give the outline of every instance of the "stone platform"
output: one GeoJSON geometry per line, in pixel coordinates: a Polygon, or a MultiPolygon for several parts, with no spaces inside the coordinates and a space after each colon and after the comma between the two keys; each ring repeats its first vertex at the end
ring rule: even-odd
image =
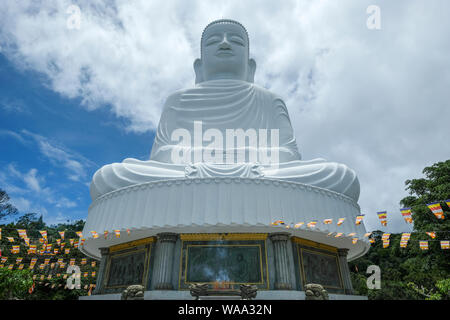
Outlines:
{"type": "MultiPolygon", "coordinates": [[[[254,300],[305,300],[305,291],[281,290],[267,290],[265,291],[260,291],[254,300]]],[[[159,291],[146,291],[144,295],[144,300],[195,300],[195,298],[190,295],[189,291],[173,291],[161,290],[159,291]]],[[[80,300],[121,300],[121,293],[117,293],[115,294],[110,294],[87,296],[80,296],[80,300]]],[[[329,300],[368,300],[366,296],[349,295],[335,294],[329,294],[329,300]]],[[[206,297],[199,300],[235,300],[240,299],[237,297],[206,297]]]]}
{"type": "Polygon", "coordinates": [[[165,233],[101,249],[102,255],[94,295],[86,299],[116,299],[124,289],[130,285],[137,284],[145,286],[145,299],[174,299],[187,300],[194,299],[189,293],[189,285],[195,283],[207,283],[212,287],[225,283],[231,289],[238,288],[240,284],[250,284],[258,287],[257,299],[304,300],[304,286],[309,283],[321,284],[330,294],[330,299],[365,299],[354,296],[347,259],[348,249],[335,247],[293,236],[286,232],[274,232],[272,233],[221,233],[187,234],[165,233]]]}

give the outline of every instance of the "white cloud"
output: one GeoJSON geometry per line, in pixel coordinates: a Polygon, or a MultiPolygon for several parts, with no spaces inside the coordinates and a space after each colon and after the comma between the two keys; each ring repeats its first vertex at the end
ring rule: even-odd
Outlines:
{"type": "Polygon", "coordinates": [[[57,190],[45,185],[45,177],[38,175],[38,170],[34,168],[31,169],[27,172],[23,173],[13,164],[11,163],[6,166],[6,170],[0,171],[0,187],[6,191],[10,196],[11,200],[9,201],[22,213],[33,212],[44,213],[48,214],[47,209],[42,210],[42,208],[50,206],[60,209],[69,209],[77,207],[77,202],[73,201],[62,195],[57,190]]]}
{"type": "MultiPolygon", "coordinates": [[[[450,80],[450,23],[444,13],[450,10],[449,1],[376,1],[381,9],[381,30],[368,30],[366,26],[366,9],[374,1],[237,1],[217,2],[195,1],[79,1],[82,16],[80,29],[68,29],[66,10],[72,1],[50,1],[12,1],[4,3],[0,16],[0,45],[4,54],[21,68],[29,68],[45,74],[50,88],[69,98],[81,97],[86,108],[90,110],[107,105],[115,115],[129,119],[128,129],[138,132],[154,129],[158,122],[163,101],[172,91],[193,85],[194,77],[191,63],[199,54],[200,35],[205,25],[214,19],[228,17],[242,22],[248,29],[251,45],[250,50],[258,65],[255,81],[283,97],[288,106],[302,155],[306,159],[318,157],[345,163],[357,171],[361,184],[360,204],[369,229],[378,228],[377,211],[388,210],[390,226],[400,231],[406,228],[400,214],[398,201],[405,196],[404,180],[420,176],[424,166],[450,158],[450,149],[444,145],[450,134],[446,119],[450,118],[448,105],[450,80]]],[[[56,163],[68,169],[73,179],[84,176],[83,162],[45,140],[37,138],[43,154],[56,163]]]]}
{"type": "Polygon", "coordinates": [[[41,191],[41,187],[39,183],[38,179],[36,175],[37,173],[37,169],[33,169],[35,168],[31,169],[30,169],[28,173],[23,176],[23,179],[27,185],[30,189],[36,192],[40,192],[41,191]]]}
{"type": "Polygon", "coordinates": [[[87,178],[86,168],[90,166],[96,166],[93,162],[79,154],[59,144],[55,141],[53,141],[43,136],[24,130],[22,132],[23,136],[27,136],[33,138],[37,144],[40,151],[54,166],[62,167],[68,170],[68,179],[75,181],[80,181],[87,178]]]}
{"type": "Polygon", "coordinates": [[[10,202],[14,204],[15,207],[21,212],[30,212],[31,206],[31,201],[22,197],[12,197],[10,200],[10,202]]]}
{"type": "MultiPolygon", "coordinates": [[[[65,168],[67,171],[67,175],[69,179],[76,182],[83,181],[88,178],[86,172],[88,167],[98,167],[95,163],[78,153],[62,145],[57,141],[29,131],[27,130],[22,130],[21,132],[17,132],[9,130],[0,130],[0,136],[12,137],[25,146],[31,147],[36,145],[41,153],[43,155],[48,159],[53,166],[65,168]]],[[[15,170],[14,166],[10,164],[8,167],[11,174],[20,175],[20,173],[15,170]]],[[[38,186],[35,183],[34,186],[38,186]]]]}
{"type": "Polygon", "coordinates": [[[9,163],[6,167],[6,170],[0,176],[0,181],[4,184],[8,186],[10,185],[11,178],[16,179],[24,183],[28,190],[19,187],[15,187],[11,188],[11,192],[16,193],[20,193],[22,194],[28,192],[32,192],[39,193],[46,190],[41,188],[41,183],[44,182],[44,178],[37,175],[38,171],[35,167],[31,169],[26,173],[23,173],[19,171],[13,163],[9,163]]]}
{"type": "MultiPolygon", "coordinates": [[[[0,108],[1,108],[9,113],[14,113],[31,114],[24,102],[19,100],[15,100],[1,99],[0,102],[0,108]]],[[[0,51],[1,53],[1,48],[0,51]]]]}

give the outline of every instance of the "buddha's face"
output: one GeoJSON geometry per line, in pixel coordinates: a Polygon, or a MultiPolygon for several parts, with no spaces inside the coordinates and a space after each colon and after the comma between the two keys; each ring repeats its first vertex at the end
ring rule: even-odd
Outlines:
{"type": "Polygon", "coordinates": [[[253,81],[254,65],[254,61],[249,59],[248,53],[249,49],[248,37],[245,31],[238,25],[234,23],[221,23],[211,25],[204,33],[201,45],[202,56],[200,60],[196,60],[194,66],[196,70],[197,78],[197,82],[221,79],[233,79],[247,81],[253,81]]]}

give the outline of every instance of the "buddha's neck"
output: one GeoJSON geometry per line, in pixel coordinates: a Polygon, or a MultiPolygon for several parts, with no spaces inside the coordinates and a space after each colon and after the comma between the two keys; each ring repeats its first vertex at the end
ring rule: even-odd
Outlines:
{"type": "Polygon", "coordinates": [[[246,77],[237,75],[234,73],[227,73],[223,72],[225,73],[216,73],[216,74],[205,77],[205,81],[218,80],[233,80],[246,81],[246,77]]]}

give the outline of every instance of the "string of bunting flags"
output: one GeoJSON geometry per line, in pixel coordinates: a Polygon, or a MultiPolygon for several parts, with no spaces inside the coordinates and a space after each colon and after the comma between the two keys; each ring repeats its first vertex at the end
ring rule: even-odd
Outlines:
{"type": "MultiPolygon", "coordinates": [[[[424,232],[433,240],[419,240],[419,247],[423,250],[428,250],[428,241],[440,241],[441,249],[450,249],[449,240],[434,240],[437,233],[449,233],[450,231],[431,231],[429,232],[424,232]]],[[[444,212],[441,206],[440,202],[445,202],[450,209],[450,199],[443,201],[437,201],[427,204],[427,206],[438,220],[445,220],[444,212]]],[[[305,225],[305,222],[290,223],[286,223],[282,220],[277,220],[271,223],[272,226],[281,226],[287,228],[293,228],[297,229],[304,225],[305,225]]],[[[413,224],[412,213],[412,208],[401,208],[400,212],[406,223],[413,224]]],[[[352,237],[352,243],[356,244],[359,239],[355,237],[356,233],[350,233],[346,235],[342,232],[338,232],[333,236],[337,238],[344,237],[352,237]]],[[[402,233],[400,244],[400,247],[406,248],[412,233],[402,233]]],[[[387,226],[387,211],[379,211],[377,215],[382,226],[387,226]]],[[[387,248],[390,243],[390,233],[386,233],[382,235],[383,248],[387,248]]],[[[317,219],[306,223],[307,228],[313,229],[319,221],[317,219]]],[[[358,215],[355,220],[355,225],[360,225],[365,215],[358,215]]],[[[369,232],[363,236],[368,238],[370,243],[374,243],[375,239],[369,236],[373,233],[369,232]]],[[[325,225],[332,224],[333,220],[334,219],[328,218],[321,221],[325,225]]],[[[338,227],[343,224],[346,218],[339,218],[336,223],[338,227]]],[[[332,236],[335,232],[330,232],[327,236],[332,236]]]]}
{"type": "MultiPolygon", "coordinates": [[[[53,256],[59,254],[69,254],[71,249],[65,245],[67,240],[70,246],[76,248],[83,245],[85,240],[81,231],[75,232],[79,239],[67,239],[65,231],[58,231],[60,239],[56,239],[56,243],[48,243],[48,234],[46,230],[39,230],[40,238],[32,238],[28,237],[26,229],[16,229],[18,234],[18,241],[9,235],[5,237],[11,245],[11,254],[20,254],[20,240],[22,240],[27,248],[27,255],[40,255],[53,256]],[[38,245],[34,243],[37,239],[42,248],[38,249],[38,245]]],[[[430,231],[425,233],[432,239],[424,240],[413,240],[419,242],[419,246],[421,250],[429,250],[429,241],[440,241],[440,246],[442,250],[450,249],[450,240],[435,240],[437,233],[447,233],[450,231],[430,231]]],[[[72,258],[66,263],[63,258],[58,258],[56,262],[52,262],[52,258],[44,258],[43,263],[39,263],[39,270],[63,268],[68,264],[72,265],[76,264],[76,259],[72,258]]],[[[5,268],[6,261],[10,260],[10,264],[6,267],[11,270],[16,266],[20,270],[24,269],[26,264],[23,257],[16,257],[14,262],[14,257],[2,256],[2,252],[0,249],[0,268],[5,268]]],[[[439,201],[426,204],[437,219],[441,220],[445,219],[444,212],[439,201]]],[[[306,222],[291,223],[287,224],[282,220],[278,220],[271,223],[272,226],[282,226],[286,228],[301,228],[306,222]]],[[[400,212],[406,223],[413,224],[412,208],[401,208],[400,212]]],[[[356,233],[350,233],[345,235],[343,232],[330,232],[327,236],[342,237],[352,237],[352,244],[356,244],[360,239],[356,237],[356,233]]],[[[401,237],[400,244],[400,248],[406,248],[411,239],[411,232],[404,232],[401,237]]],[[[103,231],[103,236],[106,240],[110,234],[117,238],[121,238],[121,230],[115,228],[111,233],[107,230],[103,231]]],[[[384,233],[381,237],[383,248],[389,247],[390,243],[390,233],[384,233]]],[[[379,211],[377,214],[383,226],[387,226],[387,211],[379,211]]],[[[38,263],[38,258],[34,257],[30,259],[28,268],[34,273],[35,267],[38,263]]],[[[51,274],[47,275],[47,280],[54,278],[52,277],[66,279],[68,274],[57,273],[55,276],[51,274]]],[[[313,220],[306,223],[307,228],[314,229],[319,222],[318,220],[313,220]]],[[[355,224],[359,225],[363,222],[364,215],[362,214],[355,217],[355,224]]],[[[83,271],[84,278],[97,276],[95,271],[89,272],[83,271]]],[[[376,238],[370,237],[372,232],[367,232],[363,237],[367,237],[370,243],[374,243],[376,238]]],[[[92,230],[90,233],[95,240],[101,237],[97,231],[92,230]]],[[[323,224],[328,225],[333,223],[333,219],[327,218],[322,221],[323,224]]],[[[338,227],[345,222],[346,218],[338,218],[336,223],[338,227]]],[[[87,265],[87,258],[80,258],[81,265],[87,265]]],[[[88,287],[90,292],[96,286],[91,284],[88,287]]],[[[40,275],[41,284],[45,279],[45,275],[40,275]]],[[[445,200],[445,202],[450,209],[450,200],[445,200]]],[[[90,267],[95,267],[97,262],[93,261],[90,267]]],[[[0,228],[0,241],[2,238],[2,228],[0,228]]],[[[38,275],[34,274],[32,280],[36,280],[38,275]]],[[[126,233],[130,236],[130,229],[126,229],[126,233]]],[[[4,230],[9,230],[14,228],[3,227],[4,230]]],[[[31,293],[34,287],[34,283],[32,288],[30,288],[31,293]]],[[[81,276],[81,271],[77,276],[81,276]]]]}
{"type": "MultiPolygon", "coordinates": [[[[28,246],[31,240],[37,240],[41,243],[47,243],[48,239],[47,230],[38,230],[42,237],[38,238],[32,238],[27,236],[27,230],[23,229],[9,228],[2,227],[0,230],[0,241],[2,238],[2,230],[17,230],[19,236],[19,240],[23,239],[28,246]]],[[[65,239],[65,231],[59,231],[60,239],[56,239],[57,244],[60,245],[61,241],[65,239]]],[[[83,244],[85,240],[81,231],[75,232],[80,239],[80,244],[83,244]]],[[[115,229],[113,231],[115,238],[121,238],[121,230],[115,229]]],[[[90,232],[94,239],[99,238],[99,234],[95,231],[90,232]]],[[[6,238],[11,243],[15,242],[16,238],[8,236],[4,238],[6,238]]],[[[106,229],[103,233],[105,239],[106,239],[110,233],[106,229]]],[[[72,246],[75,241],[76,243],[75,239],[68,239],[72,246]]],[[[126,229],[127,235],[130,235],[131,231],[130,229],[126,229]]],[[[63,247],[65,244],[63,242],[63,247]]]]}

